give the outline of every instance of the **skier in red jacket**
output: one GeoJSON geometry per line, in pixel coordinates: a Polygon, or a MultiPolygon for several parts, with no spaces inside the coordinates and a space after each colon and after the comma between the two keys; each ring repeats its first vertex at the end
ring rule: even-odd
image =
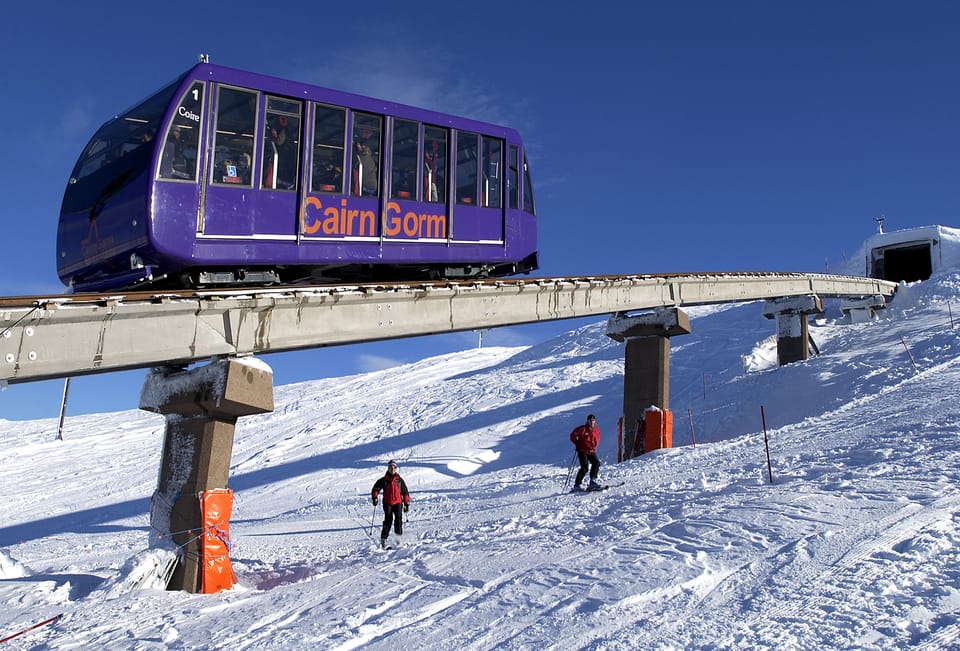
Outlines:
{"type": "Polygon", "coordinates": [[[600,439],[600,430],[596,423],[595,415],[591,414],[587,417],[586,423],[574,429],[569,436],[576,449],[580,467],[575,479],[574,491],[582,491],[581,483],[587,474],[589,465],[590,482],[586,490],[598,490],[602,486],[596,482],[599,472],[600,462],[596,452],[600,439]]]}
{"type": "Polygon", "coordinates": [[[398,468],[396,462],[392,460],[388,464],[386,474],[375,482],[372,491],[372,502],[375,507],[379,503],[379,492],[383,491],[383,507],[385,515],[381,532],[381,547],[386,548],[388,536],[392,525],[399,541],[402,531],[402,517],[401,510],[408,513],[410,498],[405,482],[398,473],[398,468]]]}

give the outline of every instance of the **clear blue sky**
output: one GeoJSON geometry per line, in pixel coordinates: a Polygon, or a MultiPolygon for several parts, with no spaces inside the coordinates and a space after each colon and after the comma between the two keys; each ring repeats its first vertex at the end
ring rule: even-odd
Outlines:
{"type": "MultiPolygon", "coordinates": [[[[874,218],[884,213],[888,230],[931,224],[960,225],[960,4],[949,2],[591,2],[445,4],[369,2],[350,12],[343,3],[137,3],[119,2],[57,3],[41,0],[5,6],[0,42],[7,147],[0,161],[4,255],[0,261],[0,296],[61,293],[54,257],[56,223],[64,185],[81,149],[100,124],[174,78],[205,52],[214,62],[502,123],[518,129],[527,143],[538,203],[542,276],[710,270],[823,271],[856,249],[875,229],[874,218]]],[[[476,334],[462,334],[265,357],[278,384],[368,370],[372,367],[476,345],[476,334]]],[[[75,379],[68,414],[136,408],[143,371],[75,379]]],[[[57,416],[62,381],[15,385],[0,393],[0,419],[57,416]]],[[[485,345],[523,344],[574,326],[570,322],[487,332],[485,345]]]]}

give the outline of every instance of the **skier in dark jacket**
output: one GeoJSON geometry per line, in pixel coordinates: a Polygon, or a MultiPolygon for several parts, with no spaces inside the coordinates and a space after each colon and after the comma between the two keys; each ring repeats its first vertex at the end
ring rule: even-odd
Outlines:
{"type": "Polygon", "coordinates": [[[580,467],[575,479],[574,491],[582,491],[581,482],[587,474],[589,465],[590,482],[587,490],[597,490],[602,487],[596,482],[599,472],[600,462],[596,452],[600,439],[600,430],[596,423],[595,415],[589,414],[585,424],[577,427],[570,433],[570,439],[576,449],[580,467]]]}
{"type": "Polygon", "coordinates": [[[410,497],[405,483],[398,473],[397,463],[392,460],[388,464],[386,474],[375,482],[372,491],[372,502],[375,507],[379,503],[379,492],[383,491],[383,507],[385,515],[381,532],[381,547],[386,548],[388,535],[392,524],[394,531],[399,539],[402,534],[402,526],[403,520],[401,510],[405,513],[409,510],[410,497]]]}

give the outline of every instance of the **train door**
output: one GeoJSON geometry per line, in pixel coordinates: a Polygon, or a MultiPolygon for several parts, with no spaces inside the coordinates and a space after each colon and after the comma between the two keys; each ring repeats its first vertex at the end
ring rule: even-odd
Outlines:
{"type": "Polygon", "coordinates": [[[302,102],[264,95],[252,90],[215,84],[206,147],[205,185],[202,211],[198,231],[203,237],[277,239],[295,239],[297,223],[302,102]]]}
{"type": "Polygon", "coordinates": [[[258,217],[255,221],[258,234],[280,235],[287,239],[297,237],[300,196],[301,145],[304,140],[302,136],[302,119],[303,105],[301,101],[267,95],[264,101],[264,131],[261,153],[259,206],[258,217]]]}
{"type": "Polygon", "coordinates": [[[453,204],[452,235],[454,240],[461,241],[502,244],[504,240],[504,214],[502,192],[504,144],[502,140],[464,131],[457,131],[455,144],[456,160],[454,186],[455,194],[453,204]]]}

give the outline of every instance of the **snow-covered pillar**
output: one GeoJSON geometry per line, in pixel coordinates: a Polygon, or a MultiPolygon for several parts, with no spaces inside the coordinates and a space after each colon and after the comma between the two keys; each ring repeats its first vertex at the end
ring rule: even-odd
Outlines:
{"type": "Polygon", "coordinates": [[[157,487],[151,503],[151,547],[179,547],[181,560],[168,585],[168,589],[198,593],[201,589],[200,545],[199,536],[202,529],[199,495],[206,490],[227,488],[236,420],[243,416],[273,411],[272,370],[264,363],[252,358],[222,360],[191,370],[167,367],[153,369],[147,376],[141,393],[140,409],[166,415],[165,439],[157,487]]]}
{"type": "Polygon", "coordinates": [[[617,341],[626,342],[624,375],[623,420],[624,459],[631,457],[634,446],[637,422],[644,417],[644,411],[652,405],[664,410],[669,408],[669,375],[670,337],[691,333],[689,319],[686,313],[676,308],[664,308],[647,313],[630,316],[623,313],[617,313],[609,316],[606,335],[617,341]]]}
{"type": "Polygon", "coordinates": [[[763,315],[770,319],[777,318],[777,332],[778,362],[781,366],[794,362],[809,359],[809,332],[807,315],[823,312],[822,301],[818,295],[806,295],[765,300],[763,315]]]}
{"type": "Polygon", "coordinates": [[[885,308],[885,298],[881,295],[876,295],[867,297],[853,298],[841,298],[840,307],[843,314],[849,316],[851,324],[865,323],[877,318],[877,311],[885,308]]]}

